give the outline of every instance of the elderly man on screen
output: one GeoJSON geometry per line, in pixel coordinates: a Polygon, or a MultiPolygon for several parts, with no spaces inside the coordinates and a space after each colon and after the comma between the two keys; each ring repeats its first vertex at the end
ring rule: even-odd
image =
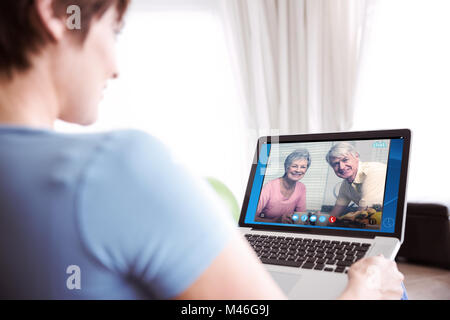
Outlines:
{"type": "Polygon", "coordinates": [[[326,156],[326,160],[333,169],[336,175],[344,180],[341,184],[335,206],[329,215],[354,220],[356,215],[355,213],[350,213],[343,215],[352,200],[358,206],[358,210],[363,210],[374,205],[382,205],[383,201],[386,172],[387,168],[385,164],[378,162],[364,162],[360,161],[358,153],[352,144],[345,142],[341,142],[334,145],[329,151],[326,156]]]}

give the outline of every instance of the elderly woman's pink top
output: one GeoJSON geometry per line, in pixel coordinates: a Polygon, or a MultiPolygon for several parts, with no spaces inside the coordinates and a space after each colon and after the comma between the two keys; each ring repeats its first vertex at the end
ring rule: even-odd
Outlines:
{"type": "Polygon", "coordinates": [[[256,217],[267,218],[273,218],[280,217],[284,214],[288,213],[301,212],[306,210],[306,188],[304,184],[300,182],[297,182],[293,194],[288,198],[284,197],[281,192],[281,179],[277,178],[267,183],[262,189],[256,213],[256,217]]]}

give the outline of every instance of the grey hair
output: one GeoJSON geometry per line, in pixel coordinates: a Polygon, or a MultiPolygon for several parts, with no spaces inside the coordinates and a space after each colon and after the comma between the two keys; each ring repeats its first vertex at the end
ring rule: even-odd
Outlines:
{"type": "Polygon", "coordinates": [[[358,153],[353,145],[347,142],[340,142],[336,144],[335,144],[328,152],[326,156],[326,161],[331,165],[330,160],[331,162],[331,158],[342,157],[348,154],[352,154],[355,157],[359,157],[359,153],[358,153]]]}
{"type": "Polygon", "coordinates": [[[307,162],[307,167],[308,169],[311,163],[310,155],[307,149],[297,149],[288,155],[285,160],[284,164],[285,172],[285,176],[288,169],[291,165],[293,161],[301,159],[305,159],[307,162]]]}

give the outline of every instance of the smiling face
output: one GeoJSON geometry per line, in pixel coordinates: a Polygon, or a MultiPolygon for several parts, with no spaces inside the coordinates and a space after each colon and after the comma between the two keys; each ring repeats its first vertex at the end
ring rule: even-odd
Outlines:
{"type": "Polygon", "coordinates": [[[334,171],[337,176],[352,183],[356,176],[358,168],[359,160],[358,155],[354,155],[350,153],[348,153],[343,156],[339,157],[330,157],[330,164],[334,171]]]}
{"type": "Polygon", "coordinates": [[[306,159],[296,159],[298,160],[294,160],[288,168],[286,172],[286,178],[294,182],[296,182],[303,178],[308,168],[308,163],[306,159]]]}

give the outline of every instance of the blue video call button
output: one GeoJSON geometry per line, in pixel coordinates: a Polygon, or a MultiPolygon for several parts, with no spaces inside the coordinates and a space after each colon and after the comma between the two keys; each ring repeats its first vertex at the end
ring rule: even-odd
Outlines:
{"type": "Polygon", "coordinates": [[[315,215],[311,215],[310,219],[309,217],[311,223],[312,221],[313,223],[316,222],[317,218],[317,216],[315,215]]]}

